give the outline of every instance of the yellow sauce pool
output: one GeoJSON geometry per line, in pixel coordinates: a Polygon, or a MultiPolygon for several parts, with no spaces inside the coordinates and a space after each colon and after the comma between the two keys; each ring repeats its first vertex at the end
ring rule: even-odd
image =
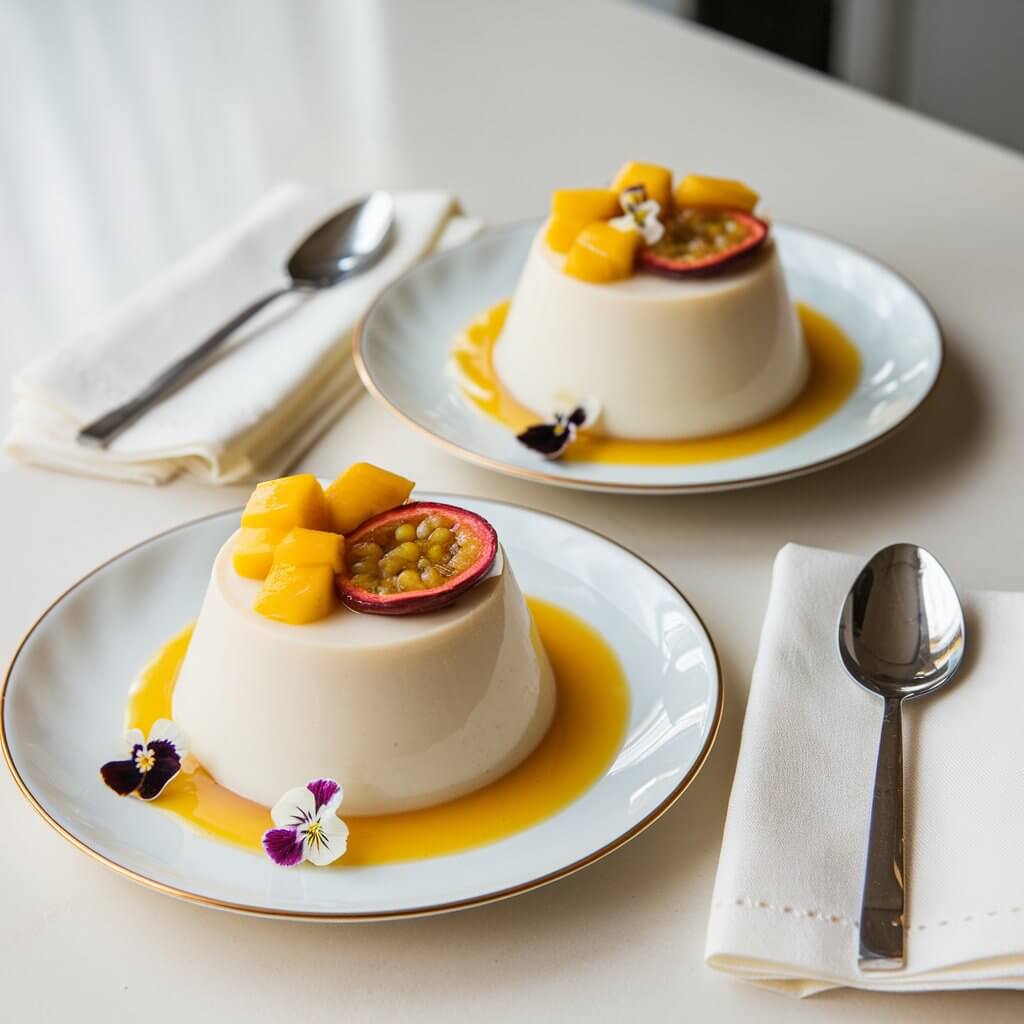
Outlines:
{"type": "MultiPolygon", "coordinates": [[[[357,817],[338,812],[350,828],[348,852],[335,865],[342,868],[432,857],[458,852],[509,836],[543,820],[575,800],[601,776],[621,747],[629,715],[629,689],[616,655],[598,634],[573,614],[548,602],[530,597],[528,604],[555,673],[558,706],[551,727],[535,751],[513,771],[486,787],[452,801],[416,811],[389,815],[357,817]]],[[[260,837],[272,824],[268,808],[241,797],[220,785],[193,759],[187,758],[182,772],[152,805],[177,815],[205,833],[248,849],[261,851],[260,837]]],[[[126,728],[139,727],[146,733],[156,719],[169,718],[174,685],[191,636],[191,625],[167,643],[141,674],[131,691],[126,714],[126,728]]]]}
{"type": "MultiPolygon", "coordinates": [[[[738,431],[707,438],[672,441],[627,441],[581,435],[562,457],[566,461],[637,465],[669,465],[707,463],[752,455],[784,443],[812,429],[840,408],[855,388],[861,373],[860,353],[835,323],[804,304],[796,306],[810,358],[810,374],[803,392],[791,405],[766,421],[738,431]]],[[[508,299],[488,309],[456,337],[451,355],[463,393],[472,404],[516,433],[550,416],[550,411],[540,415],[519,404],[502,386],[493,366],[492,351],[504,324],[509,305],[508,299]]]]}

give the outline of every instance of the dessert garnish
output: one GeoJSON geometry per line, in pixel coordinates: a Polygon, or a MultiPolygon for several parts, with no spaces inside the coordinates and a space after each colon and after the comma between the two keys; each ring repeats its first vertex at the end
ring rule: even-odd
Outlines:
{"type": "Polygon", "coordinates": [[[151,727],[148,740],[140,728],[132,728],[125,737],[130,756],[126,759],[108,762],[100,768],[101,776],[106,785],[122,797],[136,792],[140,798],[147,801],[155,799],[180,772],[182,761],[188,751],[182,731],[170,719],[158,719],[151,727]]]}
{"type": "Polygon", "coordinates": [[[343,788],[333,779],[322,778],[311,781],[305,786],[290,789],[273,806],[270,813],[275,827],[263,833],[262,844],[267,855],[275,864],[284,867],[295,866],[306,860],[317,866],[328,865],[343,855],[347,850],[348,828],[336,813],[343,799],[343,788]]]}
{"type": "Polygon", "coordinates": [[[628,278],[639,268],[677,277],[717,272],[758,248],[768,235],[769,225],[752,214],[760,196],[742,182],[695,175],[685,175],[672,195],[672,170],[655,164],[628,162],[618,173],[609,189],[556,190],[552,195],[551,214],[544,237],[548,247],[564,257],[563,272],[588,283],[610,283],[628,278]]]}
{"type": "Polygon", "coordinates": [[[339,592],[343,603],[354,610],[379,614],[405,614],[431,611],[446,605],[485,576],[494,561],[498,544],[492,527],[479,516],[454,506],[406,504],[415,482],[368,463],[357,463],[347,469],[325,491],[315,477],[306,474],[259,483],[245,509],[232,554],[232,565],[240,576],[264,581],[253,608],[267,618],[290,625],[310,624],[329,615],[337,607],[339,592]]]}
{"type": "Polygon", "coordinates": [[[715,273],[737,260],[750,255],[764,242],[768,234],[768,227],[763,221],[738,209],[693,207],[680,210],[669,220],[663,235],[658,242],[642,249],[639,254],[639,262],[644,268],[666,276],[677,277],[715,273]]]}
{"type": "Polygon", "coordinates": [[[552,421],[529,426],[516,436],[519,442],[549,460],[559,459],[576,437],[578,430],[594,422],[596,415],[591,407],[578,406],[568,413],[555,413],[552,421]]]}
{"type": "Polygon", "coordinates": [[[497,535],[492,526],[478,514],[444,503],[412,502],[370,518],[347,538],[346,571],[337,580],[342,602],[354,610],[370,614],[395,615],[430,612],[444,607],[488,575],[498,551],[497,535]]]}
{"type": "Polygon", "coordinates": [[[629,188],[622,192],[620,200],[624,214],[610,221],[611,226],[621,231],[637,231],[641,236],[646,246],[652,246],[660,240],[664,233],[664,227],[658,217],[661,207],[657,201],[647,198],[645,186],[637,185],[629,188]]]}

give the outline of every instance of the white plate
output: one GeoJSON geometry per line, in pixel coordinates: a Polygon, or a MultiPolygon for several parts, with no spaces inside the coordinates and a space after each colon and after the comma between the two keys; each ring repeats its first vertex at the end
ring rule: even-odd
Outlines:
{"type": "Polygon", "coordinates": [[[546,462],[519,444],[510,431],[469,405],[447,367],[453,337],[482,311],[512,294],[538,224],[533,222],[494,230],[422,262],[382,293],[357,329],[354,343],[357,367],[368,390],[401,417],[458,456],[508,474],[563,486],[590,490],[665,493],[714,491],[756,485],[807,473],[854,456],[884,439],[920,406],[938,379],[943,357],[941,331],[927,303],[903,278],[877,261],[841,243],[802,229],[776,224],[772,228],[793,300],[807,303],[839,325],[860,351],[863,366],[859,386],[837,413],[807,433],[768,450],[740,458],[690,465],[635,466],[577,462],[546,462]]]}
{"type": "Polygon", "coordinates": [[[603,776],[575,802],[537,826],[488,846],[450,856],[345,871],[277,868],[260,853],[241,850],[204,836],[154,806],[113,797],[100,780],[97,767],[119,751],[122,717],[131,680],[159,647],[197,614],[215,553],[238,523],[237,510],[186,524],[127,551],[94,571],[61,596],[34,625],[11,662],[0,698],[0,738],[11,771],[28,800],[67,839],[108,866],[159,891],[216,907],[263,915],[332,920],[387,918],[452,910],[514,895],[571,873],[627,842],[669,808],[699,771],[713,743],[723,708],[717,653],[697,614],[666,579],[624,548],[567,521],[505,503],[458,497],[453,500],[486,516],[498,530],[524,592],[572,609],[610,642],[622,663],[631,691],[630,721],[622,748],[603,776]]]}

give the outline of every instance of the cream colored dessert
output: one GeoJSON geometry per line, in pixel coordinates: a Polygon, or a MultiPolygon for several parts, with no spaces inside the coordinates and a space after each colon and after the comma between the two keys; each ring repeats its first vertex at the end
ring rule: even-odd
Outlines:
{"type": "Polygon", "coordinates": [[[770,241],[739,267],[714,277],[674,280],[643,272],[609,283],[589,283],[563,272],[564,257],[549,248],[542,230],[534,241],[494,352],[494,365],[501,382],[518,401],[542,415],[596,398],[602,411],[595,431],[622,439],[665,440],[725,433],[764,420],[788,405],[804,387],[808,371],[808,357],[775,247],[770,241]]]}
{"type": "Polygon", "coordinates": [[[222,786],[269,806],[291,787],[319,777],[333,777],[344,787],[344,811],[356,815],[405,811],[451,799],[499,778],[531,752],[550,725],[555,703],[553,674],[509,565],[500,551],[491,574],[447,607],[425,614],[400,616],[366,615],[342,609],[300,627],[272,620],[254,610],[261,582],[240,576],[232,566],[233,536],[218,553],[205,599],[173,695],[173,719],[189,736],[191,751],[222,786]]]}

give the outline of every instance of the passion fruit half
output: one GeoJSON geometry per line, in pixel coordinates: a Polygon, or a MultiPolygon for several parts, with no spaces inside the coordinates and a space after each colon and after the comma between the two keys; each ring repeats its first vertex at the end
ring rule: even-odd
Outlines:
{"type": "Polygon", "coordinates": [[[638,255],[640,265],[653,272],[673,277],[681,277],[714,274],[729,267],[737,261],[748,256],[762,245],[768,234],[768,224],[745,211],[729,208],[704,208],[691,207],[678,210],[666,225],[662,238],[654,245],[641,249],[638,255]]]}
{"type": "Polygon", "coordinates": [[[413,502],[372,517],[346,537],[345,570],[336,579],[342,602],[351,609],[370,614],[397,615],[424,613],[445,607],[487,575],[496,559],[498,544],[496,530],[482,517],[465,509],[443,503],[413,502]]]}

